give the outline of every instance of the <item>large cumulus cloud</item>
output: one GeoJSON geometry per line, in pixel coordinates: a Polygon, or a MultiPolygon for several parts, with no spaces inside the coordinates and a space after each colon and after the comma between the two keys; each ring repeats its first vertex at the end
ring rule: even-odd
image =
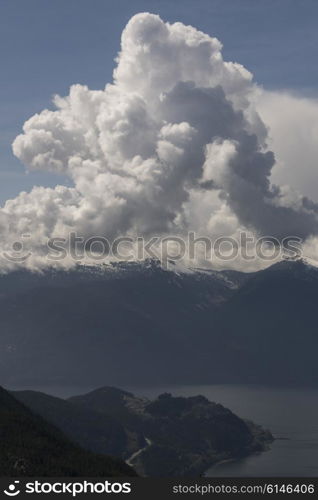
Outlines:
{"type": "Polygon", "coordinates": [[[0,212],[0,228],[8,245],[22,234],[29,233],[32,247],[39,249],[46,238],[54,236],[63,237],[73,230],[84,236],[102,235],[110,239],[120,235],[182,234],[188,230],[210,235],[223,233],[232,234],[243,229],[280,238],[292,235],[307,238],[317,233],[317,206],[309,200],[271,183],[271,174],[275,161],[274,155],[267,147],[267,130],[255,108],[256,89],[250,73],[240,64],[224,61],[221,53],[222,45],[218,40],[181,23],[165,23],[156,15],[142,13],[133,17],[124,29],[113,82],[100,91],[93,91],[82,85],[73,85],[67,97],[54,97],[55,111],[45,110],[29,119],[24,125],[23,132],[13,142],[13,153],[31,170],[46,170],[70,176],[73,187],[35,188],[29,193],[22,193],[14,200],[8,201],[0,212]]]}

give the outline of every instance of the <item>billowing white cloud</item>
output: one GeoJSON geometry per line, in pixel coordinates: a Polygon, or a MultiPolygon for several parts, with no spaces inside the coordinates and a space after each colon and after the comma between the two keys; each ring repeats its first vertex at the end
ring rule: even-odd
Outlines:
{"type": "Polygon", "coordinates": [[[189,26],[165,23],[156,15],[142,13],[133,17],[124,29],[113,82],[100,91],[93,91],[82,85],[73,85],[67,97],[54,97],[55,111],[44,110],[24,123],[23,132],[13,142],[13,153],[31,170],[47,170],[69,176],[74,187],[35,188],[29,193],[21,193],[16,199],[8,201],[0,212],[0,226],[7,246],[24,234],[30,235],[29,245],[33,250],[32,264],[41,261],[41,246],[47,237],[64,237],[72,231],[84,236],[104,236],[110,239],[120,235],[146,235],[183,234],[187,229],[211,236],[222,234],[236,234],[240,228],[281,238],[292,234],[305,238],[317,233],[317,206],[309,200],[271,183],[271,173],[276,160],[267,146],[267,130],[257,111],[257,106],[262,109],[252,75],[240,64],[224,61],[221,53],[222,45],[218,40],[189,26]]]}
{"type": "Polygon", "coordinates": [[[282,185],[288,184],[292,188],[299,191],[304,195],[310,197],[317,202],[318,196],[318,99],[293,95],[286,91],[282,92],[264,91],[259,93],[257,108],[263,120],[269,128],[268,144],[275,151],[276,165],[272,172],[272,178],[275,183],[282,185]]]}

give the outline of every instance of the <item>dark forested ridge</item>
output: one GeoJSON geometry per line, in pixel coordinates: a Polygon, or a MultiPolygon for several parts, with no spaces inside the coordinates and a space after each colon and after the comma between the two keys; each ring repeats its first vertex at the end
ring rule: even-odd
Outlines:
{"type": "Polygon", "coordinates": [[[85,448],[95,452],[117,456],[124,458],[128,457],[145,445],[145,441],[141,433],[127,427],[113,414],[116,407],[112,400],[108,400],[107,406],[112,408],[112,412],[101,412],[92,405],[88,407],[73,404],[72,400],[66,400],[39,392],[33,391],[12,391],[13,396],[28,407],[35,413],[40,415],[45,419],[60,429],[73,440],[85,448]]]}
{"type": "Polygon", "coordinates": [[[134,471],[120,459],[100,455],[87,451],[70,441],[60,430],[33,413],[0,386],[0,476],[110,476],[131,476],[135,475],[134,471]]]}

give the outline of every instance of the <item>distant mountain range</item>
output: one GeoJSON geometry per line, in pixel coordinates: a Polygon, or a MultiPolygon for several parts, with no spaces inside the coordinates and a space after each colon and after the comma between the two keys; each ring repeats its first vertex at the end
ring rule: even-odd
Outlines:
{"type": "Polygon", "coordinates": [[[48,476],[53,477],[62,476],[101,476],[105,477],[120,476],[136,476],[132,468],[118,458],[113,458],[85,450],[68,439],[62,431],[33,412],[6,391],[0,387],[0,476],[18,476],[48,476]]]}
{"type": "Polygon", "coordinates": [[[0,378],[5,386],[70,385],[98,386],[106,381],[112,385],[128,386],[149,384],[244,383],[318,385],[318,374],[316,356],[318,349],[317,312],[318,282],[318,270],[302,261],[285,261],[259,272],[249,274],[231,271],[215,271],[193,270],[187,274],[163,270],[157,263],[148,261],[142,264],[129,263],[97,268],[81,267],[68,271],[47,271],[41,274],[24,271],[17,271],[0,277],[0,378]]]}
{"type": "MultiPolygon", "coordinates": [[[[90,393],[64,400],[33,391],[25,391],[13,392],[12,395],[32,411],[63,431],[71,440],[92,452],[109,453],[126,460],[141,476],[181,476],[198,475],[220,460],[239,458],[254,452],[265,451],[273,439],[271,434],[253,423],[242,420],[221,405],[209,401],[203,396],[184,398],[163,394],[153,401],[135,396],[132,393],[111,387],[103,387],[90,393]]],[[[42,453],[46,452],[44,447],[42,453]]]]}

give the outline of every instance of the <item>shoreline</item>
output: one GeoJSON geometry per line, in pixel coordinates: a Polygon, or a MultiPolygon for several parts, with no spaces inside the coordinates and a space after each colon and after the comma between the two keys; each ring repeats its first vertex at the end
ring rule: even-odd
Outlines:
{"type": "Polygon", "coordinates": [[[221,465],[226,463],[237,462],[243,459],[264,453],[270,451],[272,443],[281,438],[276,438],[270,434],[270,432],[261,428],[263,433],[269,433],[270,437],[266,438],[261,441],[256,440],[254,445],[261,447],[258,449],[252,449],[236,456],[229,457],[227,458],[223,458],[210,465],[210,467],[203,472],[199,476],[210,477],[206,475],[208,471],[221,465]]]}

